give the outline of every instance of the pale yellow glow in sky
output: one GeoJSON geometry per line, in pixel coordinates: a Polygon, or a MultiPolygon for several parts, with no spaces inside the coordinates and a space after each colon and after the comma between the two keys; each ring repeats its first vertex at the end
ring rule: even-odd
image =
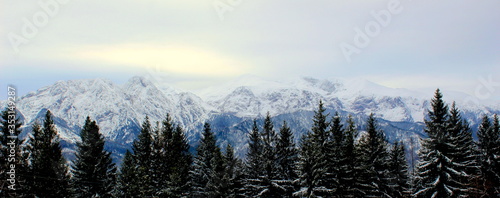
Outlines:
{"type": "Polygon", "coordinates": [[[153,67],[162,72],[181,75],[211,76],[213,77],[218,76],[222,77],[227,76],[242,75],[248,71],[249,66],[240,61],[233,59],[212,51],[189,46],[171,46],[136,44],[119,44],[121,45],[103,46],[92,46],[77,50],[75,53],[76,58],[86,60],[110,63],[116,65],[124,65],[145,68],[151,68],[153,67]]]}

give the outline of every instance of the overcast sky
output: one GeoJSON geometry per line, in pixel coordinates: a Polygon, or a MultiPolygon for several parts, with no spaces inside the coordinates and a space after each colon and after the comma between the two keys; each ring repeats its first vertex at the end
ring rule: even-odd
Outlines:
{"type": "MultiPolygon", "coordinates": [[[[184,89],[197,89],[248,74],[274,79],[307,76],[318,78],[363,78],[386,86],[431,90],[437,87],[465,92],[485,98],[500,99],[500,0],[444,0],[436,1],[420,0],[366,0],[351,1],[343,0],[287,1],[283,0],[261,1],[237,0],[182,0],[177,1],[147,0],[136,1],[128,0],[40,0],[28,1],[0,0],[0,33],[2,40],[0,47],[0,86],[15,84],[21,95],[61,80],[92,78],[107,78],[121,84],[134,75],[167,75],[169,83],[184,89]]],[[[6,95],[3,90],[0,96],[4,99],[6,95]]]]}

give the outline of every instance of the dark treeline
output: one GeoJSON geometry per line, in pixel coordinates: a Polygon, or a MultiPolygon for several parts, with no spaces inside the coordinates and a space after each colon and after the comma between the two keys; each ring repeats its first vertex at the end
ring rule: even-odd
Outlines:
{"type": "Polygon", "coordinates": [[[151,123],[147,116],[142,124],[141,131],[131,148],[125,154],[119,171],[111,159],[111,153],[104,149],[105,141],[96,122],[88,116],[80,133],[81,139],[76,146],[75,160],[68,164],[63,156],[60,141],[49,110],[42,124],[34,124],[32,133],[23,141],[9,134],[19,135],[22,124],[17,120],[9,122],[8,109],[2,112],[0,127],[1,197],[39,197],[43,198],[64,197],[122,197],[126,198],[159,197],[229,198],[238,197],[343,197],[423,197],[483,197],[487,198],[500,197],[500,126],[498,116],[489,117],[485,114],[477,132],[478,140],[474,141],[468,122],[463,118],[454,103],[449,107],[442,99],[442,94],[437,89],[425,122],[425,131],[428,137],[421,140],[422,146],[414,173],[410,173],[405,151],[405,142],[388,143],[373,114],[368,117],[363,133],[358,132],[358,127],[351,117],[327,114],[321,101],[316,109],[311,130],[302,136],[299,142],[294,142],[293,131],[285,121],[277,130],[269,113],[260,127],[254,119],[252,130],[248,134],[249,141],[245,159],[236,159],[233,148],[229,143],[225,148],[220,148],[209,123],[205,123],[195,156],[189,152],[190,148],[183,129],[173,121],[169,115],[160,123],[151,123]]]}

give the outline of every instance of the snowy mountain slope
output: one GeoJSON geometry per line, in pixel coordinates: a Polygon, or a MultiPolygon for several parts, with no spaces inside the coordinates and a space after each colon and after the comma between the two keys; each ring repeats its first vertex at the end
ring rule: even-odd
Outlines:
{"type": "Polygon", "coordinates": [[[78,132],[73,130],[75,126],[82,126],[87,116],[89,116],[100,121],[101,128],[101,132],[110,139],[114,139],[122,133],[111,127],[119,123],[126,123],[135,122],[133,115],[129,112],[130,106],[124,99],[118,87],[108,80],[98,79],[93,80],[60,81],[51,86],[46,87],[22,97],[17,104],[17,108],[22,112],[28,123],[31,123],[41,116],[40,114],[44,114],[47,109],[51,110],[55,117],[63,118],[66,122],[66,126],[59,126],[68,129],[65,133],[61,133],[63,139],[68,140],[73,143],[78,139],[78,132]]]}
{"type": "MultiPolygon", "coordinates": [[[[163,120],[168,112],[175,121],[185,128],[190,143],[195,146],[200,134],[202,124],[206,121],[213,125],[221,144],[232,143],[242,157],[246,147],[247,134],[251,127],[251,123],[254,118],[261,120],[269,110],[274,119],[277,129],[285,119],[293,128],[297,139],[310,128],[313,111],[317,108],[318,101],[322,100],[330,113],[337,111],[343,116],[353,115],[357,121],[361,131],[367,115],[374,112],[380,120],[381,128],[385,130],[389,140],[403,139],[409,141],[422,135],[422,123],[433,93],[421,93],[404,89],[392,89],[361,79],[337,79],[323,80],[311,78],[302,78],[283,82],[271,81],[251,76],[245,76],[220,86],[210,88],[194,93],[184,91],[168,86],[155,84],[143,77],[134,77],[122,85],[117,85],[108,80],[100,79],[61,81],[21,97],[17,103],[18,107],[28,126],[41,119],[47,109],[52,111],[62,139],[67,146],[66,153],[71,153],[86,115],[96,120],[109,143],[108,148],[118,152],[118,155],[128,147],[139,131],[141,123],[146,115],[154,122],[163,120]]],[[[470,120],[474,128],[482,114],[500,113],[498,106],[483,106],[475,104],[462,106],[457,102],[465,117],[470,120]]],[[[30,127],[26,127],[25,133],[30,131],[30,127]]],[[[449,99],[445,90],[445,99],[449,99]]]]}
{"type": "Polygon", "coordinates": [[[131,106],[133,112],[135,117],[141,124],[146,115],[149,116],[152,122],[160,121],[164,119],[167,113],[171,115],[174,120],[188,131],[188,136],[192,135],[190,132],[196,128],[201,126],[205,120],[207,120],[210,115],[214,113],[214,110],[207,105],[197,96],[191,93],[178,91],[173,89],[165,90],[161,90],[148,80],[142,77],[133,77],[122,88],[124,96],[131,106]]]}
{"type": "MultiPolygon", "coordinates": [[[[21,97],[17,103],[17,108],[25,119],[25,124],[31,126],[36,121],[41,122],[46,111],[49,110],[53,113],[54,119],[67,154],[73,153],[75,144],[79,139],[79,133],[87,116],[97,120],[101,132],[107,138],[109,150],[117,151],[116,159],[126,149],[135,138],[146,115],[154,122],[163,120],[167,113],[171,114],[174,120],[190,132],[210,115],[209,111],[205,109],[200,98],[190,93],[180,93],[174,92],[167,96],[163,91],[156,88],[153,84],[141,77],[134,77],[123,85],[117,85],[108,80],[100,79],[82,80],[60,81],[51,86],[45,87],[21,97]]],[[[26,127],[23,136],[30,131],[32,127],[26,127]]],[[[193,136],[189,132],[187,136],[193,136]]]]}
{"type": "MultiPolygon", "coordinates": [[[[235,115],[239,117],[253,117],[264,116],[268,111],[273,115],[278,115],[284,113],[289,113],[301,110],[311,110],[315,108],[319,100],[325,100],[328,92],[323,89],[311,86],[303,87],[299,84],[282,83],[273,81],[267,81],[257,77],[250,76],[246,76],[218,87],[212,87],[198,93],[207,103],[215,107],[222,113],[227,113],[235,115]]],[[[332,107],[337,107],[342,104],[331,101],[332,107]]]]}
{"type": "MultiPolygon", "coordinates": [[[[322,80],[310,78],[302,78],[289,82],[281,83],[273,81],[267,81],[260,78],[246,76],[218,87],[213,87],[199,92],[200,97],[223,113],[227,113],[242,117],[255,117],[264,115],[268,111],[273,115],[296,112],[301,110],[308,111],[316,108],[318,100],[323,100],[327,108],[349,112],[355,114],[367,114],[374,113],[380,118],[390,121],[399,122],[403,121],[416,122],[422,122],[430,103],[433,93],[421,93],[404,89],[394,89],[386,87],[361,79],[354,79],[348,80],[344,79],[322,80]]],[[[459,102],[459,107],[466,112],[479,112],[492,113],[495,109],[477,105],[461,107],[459,102]]],[[[454,98],[446,98],[450,103],[454,98]]],[[[462,98],[456,101],[463,101],[462,98]]]]}

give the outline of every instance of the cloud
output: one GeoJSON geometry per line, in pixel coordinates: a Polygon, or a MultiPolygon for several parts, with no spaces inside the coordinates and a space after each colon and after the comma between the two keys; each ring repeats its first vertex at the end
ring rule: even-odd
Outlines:
{"type": "MultiPolygon", "coordinates": [[[[247,73],[270,78],[308,76],[321,78],[366,76],[371,80],[390,86],[417,88],[423,87],[454,86],[458,89],[473,90],[479,75],[498,72],[500,33],[499,23],[498,0],[487,0],[479,3],[472,0],[457,1],[449,0],[434,2],[400,0],[404,11],[393,16],[389,26],[381,28],[380,35],[370,38],[370,44],[352,57],[352,63],[348,64],[339,47],[342,42],[353,43],[356,33],[353,28],[364,28],[368,22],[375,20],[370,12],[387,9],[387,4],[394,0],[352,1],[287,1],[283,0],[269,1],[242,1],[226,12],[224,21],[220,20],[212,1],[198,0],[187,0],[178,2],[155,0],[135,1],[131,0],[87,1],[72,1],[60,6],[59,12],[27,43],[22,45],[19,54],[15,55],[7,39],[0,44],[0,67],[14,67],[18,70],[30,70],[29,66],[44,68],[44,73],[51,73],[54,81],[66,78],[59,68],[64,67],[76,76],[86,73],[111,74],[125,79],[151,68],[156,72],[166,73],[170,79],[177,79],[187,86],[198,84],[202,86],[214,79],[231,78],[247,73]],[[437,79],[437,75],[455,73],[443,81],[437,79]]],[[[23,18],[31,19],[34,14],[42,10],[36,1],[12,1],[0,0],[2,5],[0,33],[5,40],[7,32],[22,33],[23,18]]],[[[8,76],[23,76],[23,71],[8,76]]],[[[222,2],[231,2],[224,0],[214,0],[222,2]]]]}
{"type": "Polygon", "coordinates": [[[220,54],[211,50],[207,50],[191,46],[175,45],[160,45],[142,44],[126,44],[95,46],[87,46],[76,50],[72,54],[72,59],[83,61],[91,61],[97,63],[106,63],[110,65],[125,65],[130,67],[149,68],[153,68],[157,72],[163,72],[176,75],[193,76],[203,76],[220,77],[240,75],[248,72],[250,66],[243,62],[220,54]]]}

